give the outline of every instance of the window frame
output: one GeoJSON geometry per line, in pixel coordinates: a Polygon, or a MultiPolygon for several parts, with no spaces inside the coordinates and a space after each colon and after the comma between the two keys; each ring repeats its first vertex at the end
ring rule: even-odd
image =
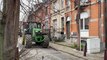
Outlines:
{"type": "Polygon", "coordinates": [[[57,19],[54,19],[53,22],[53,27],[56,31],[57,29],[57,19]]]}
{"type": "Polygon", "coordinates": [[[80,18],[80,26],[81,26],[80,30],[89,30],[89,18],[82,18],[83,22],[82,20],[82,23],[80,18]],[[85,22],[86,24],[86,19],[88,19],[88,28],[86,28],[85,22]]]}
{"type": "Polygon", "coordinates": [[[71,1],[70,0],[66,0],[66,9],[69,10],[71,5],[71,1]]]}
{"type": "Polygon", "coordinates": [[[61,0],[61,6],[63,9],[64,5],[64,0],[61,0]]]}

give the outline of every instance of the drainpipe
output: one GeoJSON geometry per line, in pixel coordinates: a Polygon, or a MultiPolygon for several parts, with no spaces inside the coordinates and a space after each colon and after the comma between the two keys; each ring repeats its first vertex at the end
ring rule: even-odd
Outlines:
{"type": "Polygon", "coordinates": [[[104,25],[105,37],[105,51],[104,56],[104,60],[107,60],[107,13],[106,15],[107,11],[107,0],[104,0],[104,25]]]}
{"type": "Polygon", "coordinates": [[[102,25],[101,12],[101,0],[98,0],[98,32],[100,40],[102,41],[102,26],[100,25],[102,25]]]}

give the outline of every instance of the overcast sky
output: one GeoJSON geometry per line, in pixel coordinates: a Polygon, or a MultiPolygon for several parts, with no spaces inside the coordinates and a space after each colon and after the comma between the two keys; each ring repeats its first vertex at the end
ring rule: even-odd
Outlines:
{"type": "MultiPolygon", "coordinates": [[[[23,5],[24,8],[25,8],[25,10],[27,10],[25,15],[25,12],[22,7],[20,9],[21,12],[20,12],[20,21],[23,21],[24,20],[24,21],[27,20],[28,13],[31,9],[28,8],[29,7],[32,8],[35,4],[37,4],[37,0],[21,0],[21,2],[22,2],[27,5],[27,6],[23,5]],[[33,2],[32,2],[33,1],[33,2]],[[27,7],[28,6],[28,7],[27,7]]],[[[42,0],[39,0],[39,2],[42,2],[42,0]]]]}
{"type": "MultiPolygon", "coordinates": [[[[20,21],[25,20],[27,19],[24,19],[28,17],[27,16],[26,14],[29,13],[27,11],[29,10],[28,7],[27,8],[24,4],[22,8],[22,6],[20,6],[20,21]],[[27,13],[25,13],[25,12],[26,12],[27,13]]],[[[28,1],[24,0],[21,0],[22,2],[28,6],[29,6],[29,5],[28,1]]]]}
{"type": "Polygon", "coordinates": [[[0,12],[2,9],[2,0],[0,0],[0,12]]]}
{"type": "MultiPolygon", "coordinates": [[[[22,6],[20,7],[20,21],[26,20],[28,15],[28,13],[30,9],[28,7],[32,7],[32,5],[36,4],[37,3],[37,0],[19,0],[25,4],[26,4],[24,5],[22,4],[23,5],[23,9],[22,6]],[[27,5],[26,7],[25,5],[27,5]],[[26,11],[26,14],[25,14],[26,11]],[[32,1],[34,1],[32,2],[32,1]],[[29,6],[27,7],[27,6],[29,6]],[[29,2],[28,2],[29,1],[29,2]]],[[[2,0],[0,0],[0,10],[2,10],[2,5],[1,2],[2,0]]],[[[39,2],[42,2],[42,0],[39,0],[39,2]]]]}

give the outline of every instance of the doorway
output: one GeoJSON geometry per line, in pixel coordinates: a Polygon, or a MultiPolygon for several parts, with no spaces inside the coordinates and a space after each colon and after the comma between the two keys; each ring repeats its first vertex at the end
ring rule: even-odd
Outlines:
{"type": "Polygon", "coordinates": [[[67,39],[70,39],[70,21],[67,21],[66,24],[66,29],[67,39]]]}

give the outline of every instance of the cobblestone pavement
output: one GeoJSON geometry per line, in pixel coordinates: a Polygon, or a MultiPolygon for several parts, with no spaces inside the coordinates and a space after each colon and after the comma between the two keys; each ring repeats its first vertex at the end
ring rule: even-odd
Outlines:
{"type": "Polygon", "coordinates": [[[20,56],[20,60],[84,60],[80,58],[75,56],[69,55],[71,54],[64,53],[60,51],[54,50],[56,49],[48,48],[43,48],[39,46],[40,47],[36,46],[33,46],[33,47],[25,50],[20,56]]]}

